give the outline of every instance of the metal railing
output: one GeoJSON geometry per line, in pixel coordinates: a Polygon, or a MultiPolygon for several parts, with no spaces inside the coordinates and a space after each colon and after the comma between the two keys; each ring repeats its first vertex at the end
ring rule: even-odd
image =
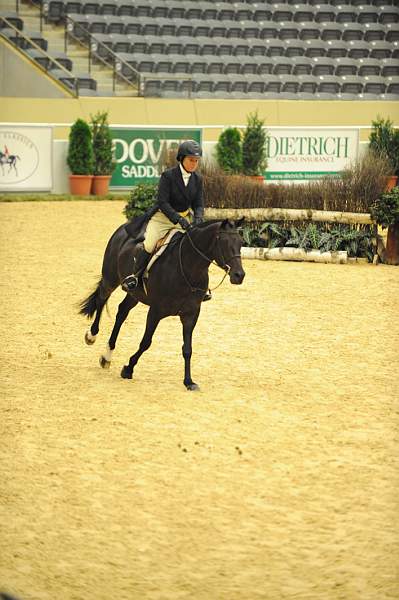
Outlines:
{"type": "MultiPolygon", "coordinates": [[[[141,73],[134,67],[115,52],[106,44],[100,40],[73,17],[66,14],[59,17],[64,26],[64,52],[67,53],[70,42],[77,43],[88,50],[87,65],[88,74],[91,74],[93,64],[100,63],[112,70],[112,91],[115,92],[117,83],[122,81],[131,88],[134,95],[141,96],[146,95],[146,81],[161,81],[174,79],[183,82],[188,82],[187,88],[181,91],[181,97],[191,98],[194,88],[194,81],[195,75],[183,73],[179,74],[165,73],[160,74],[147,72],[141,73]]],[[[43,23],[47,22],[49,11],[49,0],[28,0],[28,2],[39,10],[40,32],[43,32],[43,23]]],[[[16,13],[19,14],[21,0],[16,0],[16,13]]],[[[153,95],[162,95],[161,90],[154,90],[153,95]]]]}
{"type": "Polygon", "coordinates": [[[76,97],[79,95],[78,82],[74,75],[46,51],[29,37],[16,27],[4,16],[0,16],[0,20],[6,24],[7,28],[14,31],[16,39],[23,39],[26,43],[28,47],[22,48],[18,43],[13,43],[12,39],[2,33],[2,29],[0,29],[0,35],[19,49],[23,51],[28,50],[32,48],[40,52],[42,56],[48,60],[47,66],[44,66],[37,62],[28,53],[24,52],[24,56],[28,58],[37,67],[46,73],[66,91],[71,95],[76,97]],[[61,71],[65,72],[65,79],[73,79],[74,83],[72,88],[52,74],[50,68],[53,64],[61,71]]]}
{"type": "Polygon", "coordinates": [[[91,73],[93,63],[101,63],[112,70],[112,89],[115,93],[116,83],[119,79],[132,88],[135,95],[141,95],[141,74],[131,65],[120,57],[106,44],[97,39],[91,32],[69,16],[64,15],[64,50],[66,54],[68,50],[68,44],[72,40],[88,50],[88,72],[91,73]]]}

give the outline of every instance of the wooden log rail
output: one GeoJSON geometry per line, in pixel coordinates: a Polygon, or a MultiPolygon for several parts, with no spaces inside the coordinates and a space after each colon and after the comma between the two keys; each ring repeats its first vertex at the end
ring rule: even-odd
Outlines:
{"type": "Polygon", "coordinates": [[[324,222],[354,224],[374,224],[370,214],[366,213],[359,213],[305,209],[264,208],[237,209],[229,208],[206,208],[204,216],[208,219],[230,219],[235,220],[244,217],[249,221],[303,221],[324,222]]]}

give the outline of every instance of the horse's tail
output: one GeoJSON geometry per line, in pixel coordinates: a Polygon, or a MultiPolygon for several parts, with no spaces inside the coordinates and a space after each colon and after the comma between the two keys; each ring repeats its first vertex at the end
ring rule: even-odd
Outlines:
{"type": "Polygon", "coordinates": [[[93,317],[98,307],[97,301],[99,297],[102,280],[100,280],[95,290],[85,299],[79,304],[79,314],[85,315],[89,318],[93,317]]]}

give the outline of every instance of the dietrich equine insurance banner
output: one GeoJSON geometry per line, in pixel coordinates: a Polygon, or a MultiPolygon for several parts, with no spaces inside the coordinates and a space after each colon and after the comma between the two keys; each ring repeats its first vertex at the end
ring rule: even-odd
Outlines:
{"type": "Polygon", "coordinates": [[[267,128],[268,134],[266,149],[268,164],[264,175],[267,180],[284,182],[319,179],[326,175],[339,177],[341,172],[357,159],[359,144],[359,129],[321,128],[267,128]]]}
{"type": "Polygon", "coordinates": [[[110,183],[112,189],[130,188],[141,183],[156,183],[165,167],[165,162],[170,151],[175,153],[182,140],[192,139],[201,144],[202,130],[195,128],[150,128],[110,127],[113,140],[114,156],[117,164],[110,183]]]}
{"type": "Polygon", "coordinates": [[[12,125],[0,125],[0,191],[48,191],[52,189],[52,127],[38,126],[33,127],[12,125]]]}

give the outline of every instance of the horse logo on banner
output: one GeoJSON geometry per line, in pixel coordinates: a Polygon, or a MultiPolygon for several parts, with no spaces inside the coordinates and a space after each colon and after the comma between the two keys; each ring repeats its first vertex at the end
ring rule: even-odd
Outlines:
{"type": "Polygon", "coordinates": [[[20,157],[17,155],[10,154],[7,146],[4,146],[4,153],[0,151],[0,164],[3,177],[5,174],[4,167],[5,165],[9,167],[8,172],[9,174],[13,169],[17,178],[18,174],[16,163],[17,165],[17,160],[20,160],[20,157]]]}

